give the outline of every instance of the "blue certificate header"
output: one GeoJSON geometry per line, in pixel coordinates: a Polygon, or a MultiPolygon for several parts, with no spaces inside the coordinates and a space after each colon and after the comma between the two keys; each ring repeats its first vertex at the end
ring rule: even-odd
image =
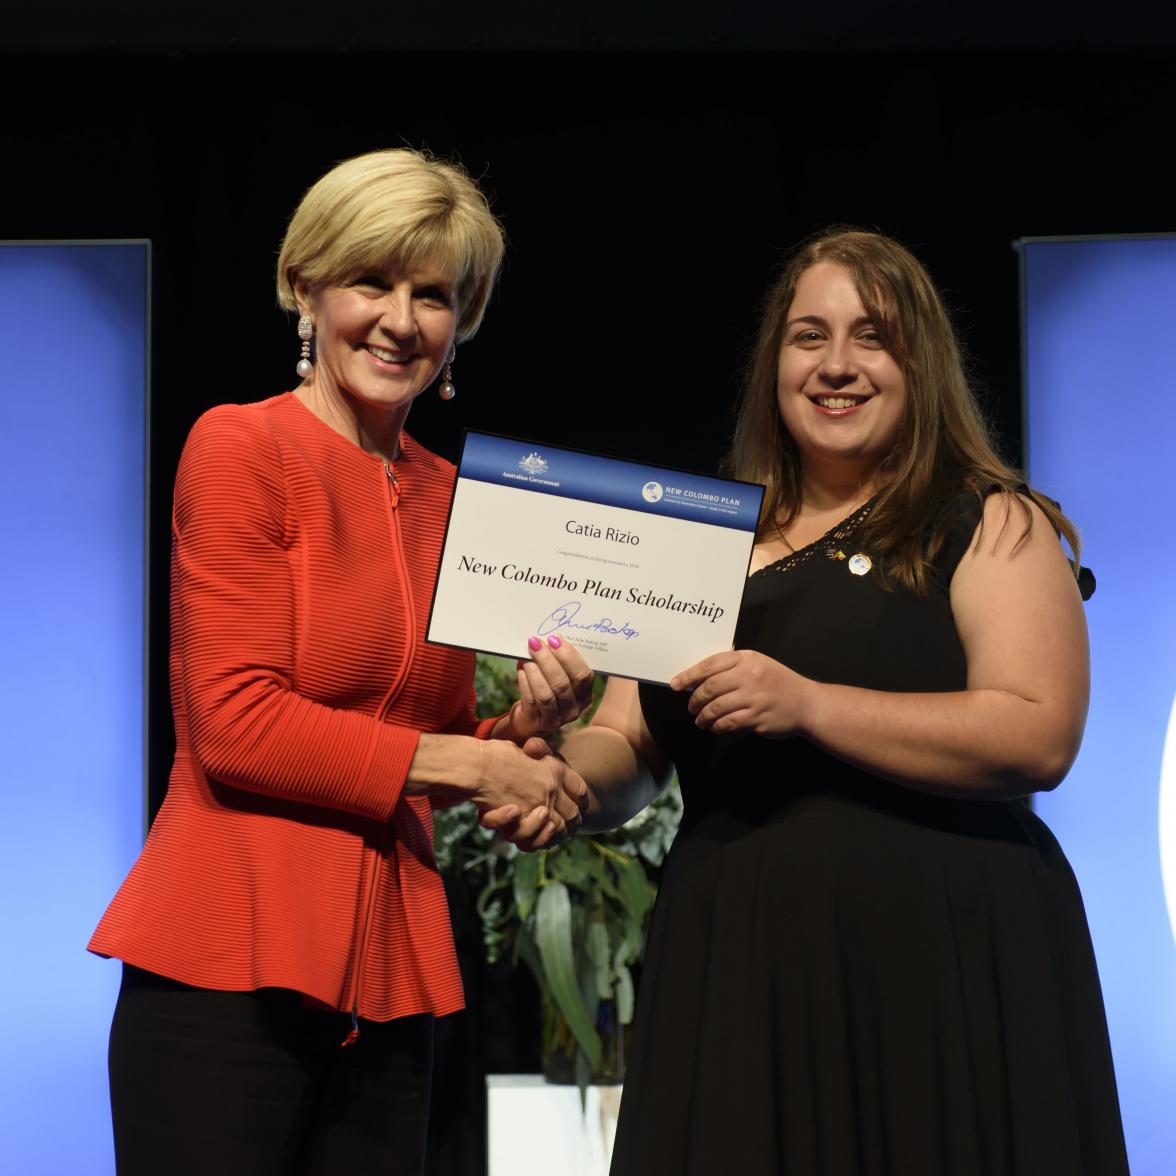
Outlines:
{"type": "Polygon", "coordinates": [[[598,456],[553,446],[467,431],[458,477],[659,515],[752,532],[757,525],[764,488],[758,485],[643,465],[627,460],[598,456]]]}

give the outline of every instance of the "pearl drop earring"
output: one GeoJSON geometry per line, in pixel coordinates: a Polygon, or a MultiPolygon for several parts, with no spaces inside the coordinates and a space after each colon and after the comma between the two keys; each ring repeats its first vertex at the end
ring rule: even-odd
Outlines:
{"type": "Polygon", "coordinates": [[[296,367],[297,375],[305,379],[313,372],[313,364],[310,358],[310,341],[314,332],[313,322],[309,315],[303,314],[298,321],[297,330],[298,337],[301,341],[301,355],[296,367]]]}
{"type": "Polygon", "coordinates": [[[453,399],[456,394],[456,389],[452,381],[452,365],[456,354],[455,347],[451,347],[450,352],[445,364],[441,383],[438,389],[438,393],[441,399],[448,401],[453,399]]]}

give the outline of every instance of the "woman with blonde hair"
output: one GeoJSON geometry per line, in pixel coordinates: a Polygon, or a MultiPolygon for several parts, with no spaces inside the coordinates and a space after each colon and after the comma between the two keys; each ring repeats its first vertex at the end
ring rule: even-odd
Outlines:
{"type": "Polygon", "coordinates": [[[432,854],[432,807],[469,799],[529,847],[552,844],[578,825],[585,786],[539,739],[579,713],[591,693],[591,672],[570,646],[543,645],[522,671],[529,699],[498,720],[474,719],[472,654],[426,643],[425,628],[455,470],[403,431],[413,400],[438,380],[441,397],[453,398],[455,346],[473,336],[481,321],[503,252],[502,233],[482,194],[461,168],[409,150],[386,150],[344,161],[310,188],[290,222],[278,263],[278,302],[299,315],[298,388],[256,403],[220,405],[196,421],[179,462],[173,518],[171,686],[178,749],[166,797],[140,857],[95,931],[90,950],[125,961],[111,1036],[109,1069],[119,1176],[421,1172],[434,1018],[461,1008],[462,994],[443,889],[432,854]]]}
{"type": "Polygon", "coordinates": [[[588,826],[613,825],[639,809],[676,765],[685,804],[682,826],[665,868],[649,941],[613,1162],[613,1176],[903,1174],[1126,1173],[1126,1160],[1097,973],[1078,889],[1060,848],[1025,799],[1062,781],[1079,747],[1088,698],[1088,650],[1078,582],[1057,535],[1078,546],[1072,525],[997,456],[966,382],[951,325],[925,269],[899,244],[879,234],[835,228],[799,247],[768,296],[729,462],[733,474],[768,486],[735,644],[680,672],[668,688],[611,680],[592,726],[567,740],[562,753],[589,785],[588,826]]]}

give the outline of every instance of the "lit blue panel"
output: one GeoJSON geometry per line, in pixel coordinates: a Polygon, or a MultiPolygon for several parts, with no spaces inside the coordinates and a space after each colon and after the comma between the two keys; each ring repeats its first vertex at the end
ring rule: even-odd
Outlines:
{"type": "MultiPolygon", "coordinates": [[[[1039,799],[1038,810],[1057,834],[1080,879],[1099,961],[1132,1169],[1135,1176],[1171,1173],[1176,1147],[1176,944],[1163,884],[1167,872],[1169,903],[1176,903],[1176,796],[1167,795],[1168,838],[1162,866],[1159,814],[1165,736],[1176,693],[1176,545],[1172,538],[1176,507],[1176,397],[1176,237],[1023,242],[1023,261],[1027,395],[1027,448],[1032,484],[1060,501],[1083,532],[1085,560],[1098,576],[1098,591],[1086,607],[1092,638],[1093,696],[1083,750],[1071,775],[1057,792],[1039,799]]],[[[1169,762],[1170,788],[1176,788],[1176,762],[1169,762]]]]}
{"type": "Polygon", "coordinates": [[[139,850],[143,829],[144,501],[148,244],[140,244],[0,246],[0,322],[3,334],[4,414],[0,437],[0,645],[5,662],[0,684],[5,750],[3,819],[0,823],[0,871],[5,959],[0,971],[0,1168],[24,1176],[109,1176],[113,1169],[105,1045],[120,968],[83,950],[93,927],[139,850]]]}

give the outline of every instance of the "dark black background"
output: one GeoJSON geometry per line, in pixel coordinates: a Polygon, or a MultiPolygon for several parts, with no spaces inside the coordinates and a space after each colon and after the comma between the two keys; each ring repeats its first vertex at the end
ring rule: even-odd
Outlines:
{"type": "MultiPolygon", "coordinates": [[[[335,160],[375,147],[405,143],[460,157],[491,194],[511,238],[505,270],[481,334],[462,349],[455,367],[458,400],[444,405],[430,393],[414,408],[409,427],[426,443],[453,458],[465,425],[711,471],[729,434],[732,403],[763,290],[787,245],[836,220],[880,227],[914,247],[945,290],[1010,457],[1019,458],[1020,394],[1017,239],[1023,235],[1163,231],[1176,229],[1176,198],[1166,178],[1172,152],[1173,53],[1164,47],[1098,51],[1056,47],[1027,49],[813,50],[489,51],[288,54],[194,50],[9,54],[0,60],[3,238],[149,237],[154,243],[152,601],[163,602],[170,484],[181,443],[196,414],[218,401],[257,399],[294,385],[294,324],[274,308],[273,265],[286,219],[305,188],[335,160]]],[[[153,608],[151,787],[157,795],[170,755],[164,672],[166,607],[153,608]]]]}
{"type": "MultiPolygon", "coordinates": [[[[1009,456],[1020,459],[1020,381],[1017,237],[1176,231],[1176,196],[1167,178],[1173,151],[1173,18],[1158,6],[992,5],[953,9],[931,4],[788,6],[608,3],[587,9],[462,4],[419,10],[360,1],[333,9],[268,1],[237,12],[224,2],[145,15],[125,1],[83,8],[76,0],[51,0],[2,15],[0,42],[0,239],[149,238],[153,243],[150,758],[151,794],[160,796],[171,752],[166,690],[166,560],[171,481],[183,436],[201,410],[217,402],[257,399],[294,386],[294,325],[274,308],[273,265],[285,222],[304,189],[335,161],[377,147],[407,144],[458,157],[483,183],[510,235],[506,269],[480,335],[459,351],[452,404],[427,393],[413,410],[409,428],[426,444],[454,458],[465,426],[711,471],[730,435],[732,404],[763,291],[788,244],[832,221],[878,227],[911,245],[943,287],[1009,456]]],[[[480,1171],[476,1076],[449,1071],[438,1105],[451,1129],[434,1172],[480,1171]]],[[[488,1050],[490,1065],[531,1064],[516,1026],[525,1021],[498,983],[494,1009],[462,1044],[468,1060],[488,1050]]],[[[63,457],[88,442],[46,402],[46,427],[60,431],[63,457]]],[[[1147,390],[1107,387],[1108,409],[1147,390]]],[[[61,349],[70,348],[69,322],[60,323],[61,349]]]]}

